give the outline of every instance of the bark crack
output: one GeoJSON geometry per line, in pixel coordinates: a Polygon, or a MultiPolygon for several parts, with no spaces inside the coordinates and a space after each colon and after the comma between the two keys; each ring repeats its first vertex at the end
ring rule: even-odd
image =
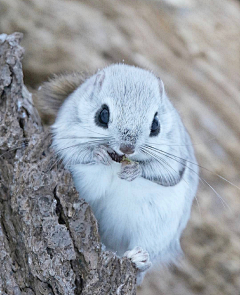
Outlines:
{"type": "Polygon", "coordinates": [[[64,212],[62,206],[60,202],[60,200],[57,196],[56,192],[57,186],[54,189],[53,194],[54,192],[54,197],[57,203],[56,206],[56,213],[58,217],[58,220],[59,224],[63,224],[67,226],[68,230],[69,230],[69,229],[66,223],[67,219],[64,215],[64,212]]]}

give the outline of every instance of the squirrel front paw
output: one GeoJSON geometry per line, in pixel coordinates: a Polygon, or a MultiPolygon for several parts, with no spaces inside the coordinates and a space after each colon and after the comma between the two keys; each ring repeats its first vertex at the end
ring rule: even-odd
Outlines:
{"type": "Polygon", "coordinates": [[[107,148],[104,146],[101,145],[97,147],[93,150],[93,157],[96,163],[100,163],[106,165],[110,165],[112,161],[112,159],[109,154],[108,155],[107,148]]]}
{"type": "Polygon", "coordinates": [[[134,161],[128,162],[126,162],[124,161],[121,166],[121,170],[119,174],[118,174],[120,178],[128,181],[132,181],[141,175],[142,172],[141,167],[138,162],[132,162],[134,161]]]}
{"type": "Polygon", "coordinates": [[[151,264],[148,252],[139,247],[135,247],[134,249],[127,251],[124,253],[124,257],[130,258],[140,272],[143,272],[150,268],[152,263],[151,264]]]}

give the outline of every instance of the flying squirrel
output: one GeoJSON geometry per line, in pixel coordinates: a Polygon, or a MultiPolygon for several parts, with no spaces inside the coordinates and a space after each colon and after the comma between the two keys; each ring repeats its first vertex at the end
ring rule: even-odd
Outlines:
{"type": "Polygon", "coordinates": [[[77,73],[58,76],[40,86],[35,103],[45,123],[53,124],[51,128],[53,137],[52,146],[55,152],[63,161],[65,167],[71,171],[76,188],[80,194],[90,205],[98,222],[101,241],[107,249],[115,252],[119,257],[126,256],[137,266],[137,285],[141,284],[144,275],[152,264],[162,264],[174,261],[181,251],[180,238],[189,218],[193,199],[196,193],[198,184],[198,170],[191,141],[178,113],[166,95],[163,82],[151,72],[137,67],[124,64],[113,64],[86,78],[77,73]]]}

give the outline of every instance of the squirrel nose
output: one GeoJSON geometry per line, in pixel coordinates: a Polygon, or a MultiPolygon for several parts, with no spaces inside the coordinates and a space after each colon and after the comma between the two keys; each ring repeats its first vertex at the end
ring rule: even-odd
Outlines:
{"type": "Polygon", "coordinates": [[[130,144],[121,144],[120,147],[120,151],[124,153],[125,154],[133,154],[135,150],[134,146],[130,144]]]}

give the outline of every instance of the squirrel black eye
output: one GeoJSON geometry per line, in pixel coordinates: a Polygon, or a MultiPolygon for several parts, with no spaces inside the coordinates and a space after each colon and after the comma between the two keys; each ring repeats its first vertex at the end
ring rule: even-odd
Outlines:
{"type": "Polygon", "coordinates": [[[97,125],[104,128],[108,128],[109,118],[109,109],[107,105],[103,105],[99,111],[97,113],[95,117],[95,121],[97,125]]]}
{"type": "Polygon", "coordinates": [[[152,122],[150,136],[157,136],[159,134],[160,130],[160,124],[159,120],[157,116],[157,113],[156,113],[152,122]]]}

